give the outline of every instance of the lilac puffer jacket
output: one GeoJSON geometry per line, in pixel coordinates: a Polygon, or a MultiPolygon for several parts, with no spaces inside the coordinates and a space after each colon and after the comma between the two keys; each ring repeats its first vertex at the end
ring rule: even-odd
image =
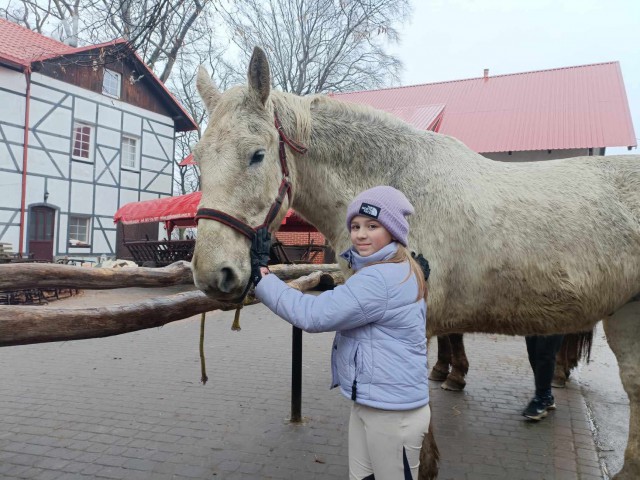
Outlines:
{"type": "Polygon", "coordinates": [[[420,407],[428,403],[426,332],[426,306],[424,300],[417,301],[417,283],[408,263],[395,263],[369,264],[393,257],[399,245],[392,242],[371,256],[361,257],[352,249],[341,255],[349,260],[356,272],[344,284],[317,296],[305,294],[289,287],[274,275],[268,275],[261,280],[256,288],[256,296],[270,309],[285,320],[307,332],[337,331],[332,351],[332,388],[339,386],[343,395],[361,404],[386,410],[407,410],[420,407]]]}

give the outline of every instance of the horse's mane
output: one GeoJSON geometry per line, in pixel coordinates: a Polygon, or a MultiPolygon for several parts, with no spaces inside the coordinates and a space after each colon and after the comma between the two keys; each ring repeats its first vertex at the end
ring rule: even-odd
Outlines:
{"type": "Polygon", "coordinates": [[[331,111],[331,117],[335,119],[343,119],[346,124],[356,121],[372,125],[383,124],[389,127],[418,133],[419,131],[390,113],[376,109],[368,105],[344,102],[323,94],[317,94],[303,97],[288,93],[272,91],[270,96],[279,112],[287,112],[294,117],[289,119],[297,138],[308,143],[311,127],[311,109],[317,107],[331,111]]]}

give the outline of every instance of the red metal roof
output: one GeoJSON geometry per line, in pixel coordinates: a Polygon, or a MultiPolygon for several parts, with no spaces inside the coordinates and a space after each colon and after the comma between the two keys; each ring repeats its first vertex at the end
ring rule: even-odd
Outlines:
{"type": "Polygon", "coordinates": [[[420,129],[425,129],[424,124],[403,112],[439,105],[445,105],[438,132],[458,138],[476,152],[489,152],[630,146],[637,144],[619,62],[605,63],[468,79],[378,90],[335,94],[334,98],[342,101],[366,104],[397,115],[420,129]]]}
{"type": "Polygon", "coordinates": [[[410,124],[421,130],[433,130],[438,125],[438,121],[442,116],[445,106],[444,104],[438,104],[434,105],[414,105],[402,107],[392,108],[388,111],[410,124]]]}

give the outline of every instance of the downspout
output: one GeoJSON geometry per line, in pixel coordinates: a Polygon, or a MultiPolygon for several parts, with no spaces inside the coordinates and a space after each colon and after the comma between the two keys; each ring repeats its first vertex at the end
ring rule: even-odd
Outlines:
{"type": "Polygon", "coordinates": [[[28,156],[29,134],[30,95],[31,93],[31,67],[29,64],[24,70],[26,81],[25,110],[25,121],[23,143],[22,181],[21,202],[20,223],[19,254],[22,256],[24,252],[24,241],[25,219],[26,195],[27,172],[28,156]]]}

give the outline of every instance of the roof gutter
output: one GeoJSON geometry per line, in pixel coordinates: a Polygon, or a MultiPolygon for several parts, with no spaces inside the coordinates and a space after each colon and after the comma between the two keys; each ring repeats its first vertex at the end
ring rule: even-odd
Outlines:
{"type": "Polygon", "coordinates": [[[25,67],[24,71],[26,82],[25,109],[23,144],[22,180],[21,200],[19,246],[18,253],[22,256],[24,252],[25,213],[26,201],[27,166],[28,162],[29,130],[30,101],[31,91],[31,66],[29,65],[25,67]]]}

